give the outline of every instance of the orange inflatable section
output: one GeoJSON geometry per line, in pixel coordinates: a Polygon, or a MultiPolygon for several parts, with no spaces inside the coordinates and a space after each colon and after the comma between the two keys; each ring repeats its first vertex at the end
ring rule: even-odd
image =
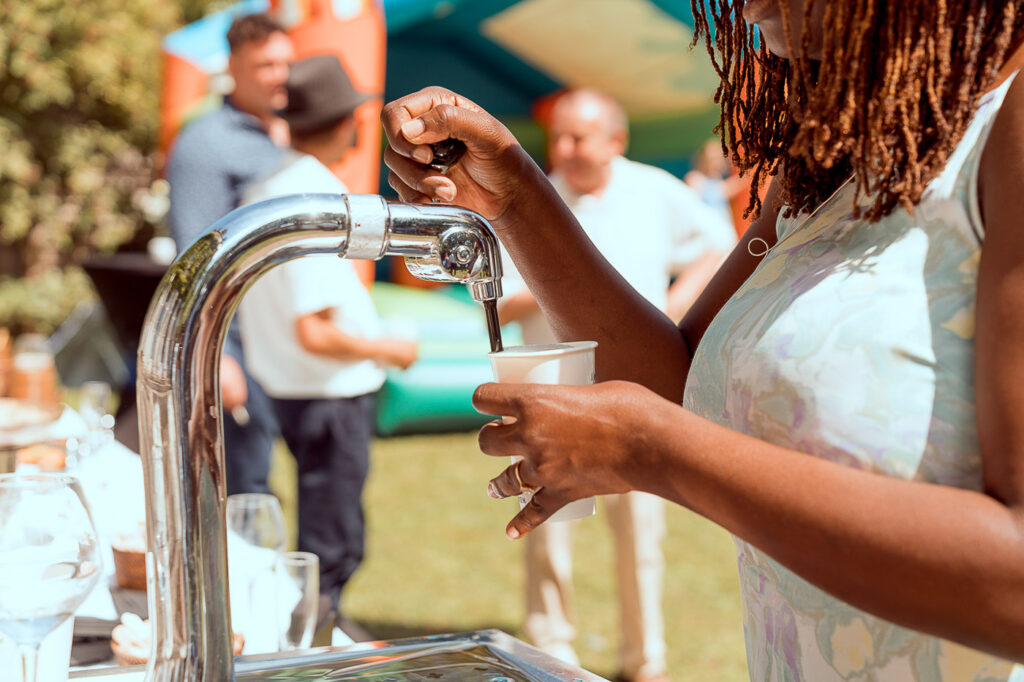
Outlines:
{"type": "MultiPolygon", "coordinates": [[[[342,163],[332,169],[353,193],[377,193],[380,168],[381,144],[381,130],[379,118],[383,103],[386,51],[386,28],[382,12],[371,2],[364,0],[364,9],[353,18],[341,19],[334,17],[330,0],[308,0],[308,17],[290,30],[298,59],[320,54],[335,54],[343,64],[357,90],[374,95],[373,99],[360,106],[355,113],[358,132],[357,144],[342,163]]],[[[281,4],[281,0],[272,0],[272,12],[281,4]]]]}
{"type": "MultiPolygon", "coordinates": [[[[299,21],[289,29],[298,59],[320,54],[334,54],[340,59],[357,89],[375,96],[356,110],[357,143],[343,162],[331,168],[353,193],[378,193],[382,135],[379,118],[383,104],[386,52],[386,27],[383,13],[379,5],[371,0],[363,0],[362,8],[353,16],[342,19],[334,16],[331,0],[271,0],[270,11],[280,18],[298,13],[299,21]]],[[[166,154],[181,126],[197,112],[207,94],[208,74],[191,62],[164,51],[159,144],[161,152],[166,154]]],[[[375,265],[370,261],[353,261],[363,281],[368,284],[373,281],[375,265]]]]}
{"type": "MultiPolygon", "coordinates": [[[[298,59],[321,54],[335,54],[346,69],[356,89],[375,96],[356,110],[357,144],[349,153],[343,162],[332,167],[332,171],[342,180],[352,193],[369,194],[378,193],[382,134],[379,118],[383,106],[386,54],[386,27],[383,13],[372,1],[364,0],[362,12],[350,18],[340,19],[334,15],[330,0],[309,0],[305,4],[306,18],[289,30],[298,59]]],[[[362,280],[367,286],[374,280],[375,262],[352,260],[362,280]]],[[[271,0],[271,11],[279,11],[282,0],[271,0]]]]}
{"type": "MultiPolygon", "coordinates": [[[[386,57],[386,27],[383,15],[370,0],[364,0],[364,10],[356,17],[340,20],[333,15],[330,0],[306,0],[305,7],[309,18],[290,30],[298,58],[322,54],[335,54],[345,67],[357,90],[377,96],[358,108],[355,113],[358,136],[356,147],[348,153],[344,161],[331,168],[353,193],[378,193],[382,139],[382,131],[379,120],[383,104],[386,57]]],[[[431,288],[443,285],[419,280],[410,274],[401,259],[392,259],[389,263],[391,279],[395,283],[422,288],[431,288]]],[[[352,260],[364,283],[372,282],[376,265],[372,262],[352,260]]],[[[286,0],[272,0],[271,7],[277,10],[286,0]]]]}
{"type": "Polygon", "coordinates": [[[165,51],[162,56],[163,60],[163,71],[160,109],[159,150],[165,155],[178,131],[193,110],[197,108],[207,93],[207,76],[200,68],[188,61],[165,51]]]}

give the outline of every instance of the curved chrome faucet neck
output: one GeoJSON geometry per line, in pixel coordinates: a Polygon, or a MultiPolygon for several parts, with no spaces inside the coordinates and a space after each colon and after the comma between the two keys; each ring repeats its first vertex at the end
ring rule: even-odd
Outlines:
{"type": "Polygon", "coordinates": [[[164,682],[223,682],[233,678],[232,646],[227,579],[222,413],[218,379],[220,358],[229,320],[247,288],[267,270],[286,261],[314,253],[333,253],[342,257],[378,259],[386,255],[405,255],[414,275],[435,281],[466,282],[479,302],[500,297],[500,257],[494,232],[480,215],[456,207],[389,204],[375,195],[301,195],[279,198],[239,209],[222,218],[180,255],[160,283],[147,314],[139,349],[137,394],[147,505],[149,607],[154,639],[146,679],[164,682]]]}

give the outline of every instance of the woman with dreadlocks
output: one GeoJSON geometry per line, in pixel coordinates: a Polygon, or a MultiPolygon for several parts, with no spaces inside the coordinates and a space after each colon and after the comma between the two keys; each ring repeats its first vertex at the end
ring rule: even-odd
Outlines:
{"type": "Polygon", "coordinates": [[[1019,217],[1024,188],[1024,79],[1015,79],[1024,15],[1024,0],[713,0],[710,7],[695,1],[696,34],[705,39],[721,80],[722,130],[734,165],[771,184],[754,224],[678,328],[636,294],[597,253],[544,178],[506,129],[466,98],[434,87],[389,104],[384,111],[390,183],[404,200],[456,202],[488,217],[561,338],[598,340],[598,385],[583,387],[489,384],[479,387],[473,401],[483,413],[515,416],[515,423],[487,425],[479,437],[485,454],[526,458],[490,481],[489,494],[506,498],[529,486],[538,491],[505,531],[519,538],[571,499],[643,489],[684,505],[728,529],[737,541],[750,675],[753,680],[1024,680],[1024,621],[1024,422],[1017,414],[1024,403],[1024,236],[1019,217]],[[445,176],[429,170],[430,144],[449,137],[463,139],[469,151],[445,176]]]}

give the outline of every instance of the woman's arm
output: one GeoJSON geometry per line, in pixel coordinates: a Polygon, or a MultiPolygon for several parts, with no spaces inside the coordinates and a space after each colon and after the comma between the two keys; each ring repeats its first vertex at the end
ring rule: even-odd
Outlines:
{"type": "Polygon", "coordinates": [[[565,339],[591,339],[599,342],[598,369],[599,376],[629,378],[677,401],[681,397],[687,362],[682,336],[669,319],[634,291],[598,252],[542,172],[503,125],[468,100],[441,88],[429,88],[386,105],[381,115],[389,145],[383,158],[390,169],[389,183],[404,201],[442,200],[473,209],[489,220],[558,337],[565,339]],[[451,137],[464,141],[468,151],[444,176],[426,166],[433,156],[428,145],[451,137]],[[640,356],[657,358],[658,371],[650,371],[648,364],[633,361],[640,356]]]}
{"type": "MultiPolygon", "coordinates": [[[[381,117],[389,143],[384,160],[392,171],[388,181],[404,201],[443,200],[478,211],[491,222],[558,337],[567,340],[596,340],[600,344],[597,359],[599,379],[624,379],[641,384],[676,402],[680,402],[691,351],[703,330],[681,331],[663,314],[637,293],[596,249],[543,174],[503,126],[470,101],[441,88],[429,88],[386,105],[381,117]],[[469,151],[445,177],[423,165],[431,160],[430,144],[453,136],[465,142],[469,151]]],[[[730,258],[728,264],[739,271],[714,281],[733,289],[716,293],[707,299],[721,305],[757,263],[743,250],[741,258],[730,258]]],[[[698,302],[693,308],[704,311],[693,319],[701,321],[714,313],[698,302]]],[[[762,222],[771,224],[773,234],[774,214],[762,222]]]]}
{"type": "MultiPolygon", "coordinates": [[[[608,382],[590,387],[485,384],[476,391],[473,404],[482,412],[516,417],[514,424],[489,424],[480,433],[481,450],[495,456],[524,455],[518,472],[525,484],[541,489],[507,527],[509,537],[520,538],[569,501],[591,495],[643,490],[684,505],[754,545],[812,583],[851,604],[896,623],[941,636],[1003,656],[1024,660],[1024,526],[1020,506],[987,494],[872,474],[767,443],[709,422],[633,383],[608,382]]],[[[492,497],[506,497],[520,493],[515,474],[508,468],[488,486],[492,497]]]]}
{"type": "Polygon", "coordinates": [[[766,193],[761,213],[743,234],[734,248],[705,287],[698,298],[688,309],[679,325],[691,357],[705,331],[719,311],[755,269],[766,249],[775,245],[777,237],[776,228],[779,213],[777,184],[773,178],[766,193]]]}
{"type": "MultiPolygon", "coordinates": [[[[1014,84],[986,147],[980,175],[986,234],[978,284],[975,393],[986,491],[980,492],[892,478],[847,467],[748,437],[703,419],[634,385],[614,383],[590,387],[486,385],[479,388],[474,402],[482,411],[516,417],[512,425],[490,425],[481,432],[481,447],[489,454],[525,454],[519,473],[527,485],[543,487],[507,528],[513,538],[529,531],[565,502],[592,494],[640,489],[686,505],[761,549],[810,582],[849,603],[888,620],[1003,656],[1024,661],[1024,421],[1018,413],[1024,403],[1024,236],[1018,202],[1024,191],[1024,79],[1014,84]]],[[[518,493],[518,482],[508,469],[491,483],[493,496],[518,493]]],[[[699,331],[701,311],[693,310],[687,327],[699,331]]]]}
{"type": "Polygon", "coordinates": [[[975,349],[976,411],[987,493],[1007,504],[1024,505],[1024,419],[1021,414],[1024,409],[1024,221],[1021,209],[1021,198],[1024,194],[1024,78],[1018,76],[1009,91],[986,146],[979,173],[979,195],[985,230],[984,245],[979,271],[975,349]]]}

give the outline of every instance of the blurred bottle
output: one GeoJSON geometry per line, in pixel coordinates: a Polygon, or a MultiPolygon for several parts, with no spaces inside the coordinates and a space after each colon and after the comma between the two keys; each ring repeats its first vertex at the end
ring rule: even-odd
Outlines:
{"type": "Polygon", "coordinates": [[[47,403],[57,403],[59,399],[57,387],[57,374],[53,354],[45,337],[37,334],[22,334],[15,341],[13,346],[12,369],[10,376],[10,397],[31,400],[47,403]]]}
{"type": "Polygon", "coordinates": [[[10,384],[10,376],[12,368],[12,343],[10,331],[4,327],[0,327],[0,397],[7,396],[9,392],[10,384]]]}

